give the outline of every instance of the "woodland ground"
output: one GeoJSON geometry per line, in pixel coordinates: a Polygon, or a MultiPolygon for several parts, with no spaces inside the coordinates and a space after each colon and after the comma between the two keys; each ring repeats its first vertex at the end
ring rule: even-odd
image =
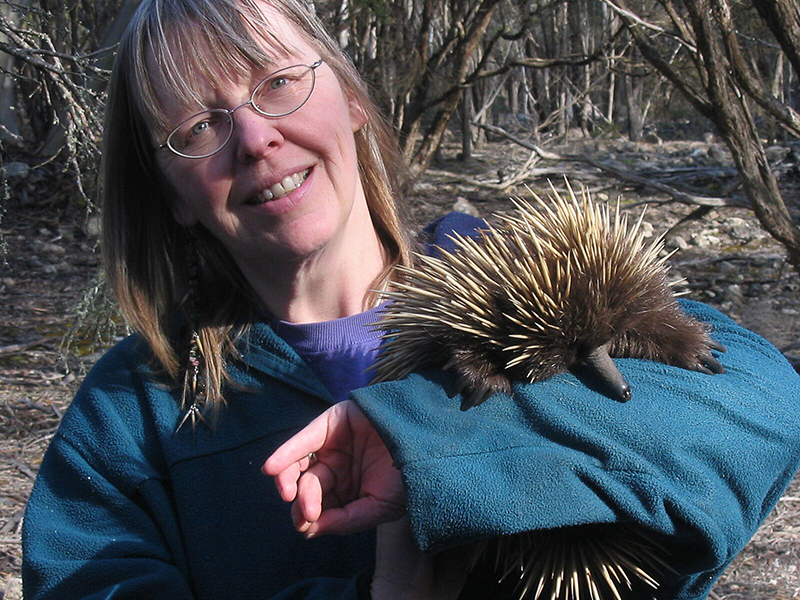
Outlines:
{"type": "MultiPolygon", "coordinates": [[[[0,565],[0,600],[20,599],[19,577],[21,557],[20,532],[24,507],[44,451],[85,370],[98,356],[84,344],[78,344],[79,355],[64,359],[59,344],[75,320],[75,308],[92,282],[99,264],[95,218],[64,202],[67,178],[49,164],[11,181],[1,235],[6,246],[5,263],[0,268],[0,565]]],[[[668,201],[668,197],[612,179],[581,163],[537,163],[539,176],[528,183],[537,191],[546,191],[545,173],[558,182],[560,172],[589,187],[597,197],[614,199],[621,193],[627,205],[650,202],[645,220],[656,236],[667,230],[666,246],[682,248],[671,261],[674,270],[688,280],[688,297],[710,303],[781,348],[790,359],[800,362],[800,288],[797,275],[785,262],[785,252],[761,230],[753,214],[745,208],[716,208],[695,219],[697,208],[668,201]]],[[[800,598],[800,476],[790,486],[760,530],[716,585],[712,597],[722,600],[786,600],[800,598]]],[[[425,223],[457,206],[476,210],[484,217],[509,208],[508,195],[526,193],[523,188],[500,189],[501,174],[505,182],[524,166],[530,152],[507,143],[493,143],[481,148],[468,166],[455,159],[458,148],[446,146],[440,161],[426,174],[410,201],[416,222],[425,223]]],[[[719,146],[708,142],[649,144],[604,141],[582,144],[580,150],[632,172],[711,196],[735,187],[730,159],[719,146]]],[[[800,173],[783,152],[776,152],[777,168],[783,169],[781,188],[796,218],[800,218],[800,173]]],[[[575,143],[561,151],[578,151],[575,143]]]]}

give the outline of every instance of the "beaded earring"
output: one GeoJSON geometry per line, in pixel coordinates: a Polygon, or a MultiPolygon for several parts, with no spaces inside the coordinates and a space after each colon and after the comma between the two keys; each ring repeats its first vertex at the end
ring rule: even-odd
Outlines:
{"type": "Polygon", "coordinates": [[[198,306],[199,286],[199,257],[197,247],[197,239],[194,231],[190,229],[188,247],[188,291],[186,300],[188,323],[188,327],[191,331],[191,336],[188,347],[188,354],[183,386],[181,404],[181,410],[185,412],[175,431],[176,434],[188,420],[191,426],[193,432],[198,421],[205,423],[202,408],[205,404],[206,398],[205,378],[203,373],[204,355],[201,339],[198,332],[199,312],[198,306]]]}

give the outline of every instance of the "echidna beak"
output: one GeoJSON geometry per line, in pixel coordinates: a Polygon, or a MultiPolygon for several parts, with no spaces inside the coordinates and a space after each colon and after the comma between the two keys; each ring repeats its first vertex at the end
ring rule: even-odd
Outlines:
{"type": "Polygon", "coordinates": [[[583,363],[589,372],[596,377],[611,397],[619,401],[626,402],[632,398],[632,392],[630,386],[618,369],[608,354],[607,344],[593,349],[588,352],[583,359],[583,363]]]}

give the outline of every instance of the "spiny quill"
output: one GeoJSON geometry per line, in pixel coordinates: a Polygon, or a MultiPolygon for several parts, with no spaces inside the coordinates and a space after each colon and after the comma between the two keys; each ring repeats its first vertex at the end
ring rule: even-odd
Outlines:
{"type": "Polygon", "coordinates": [[[478,590],[468,591],[465,598],[482,597],[489,593],[494,600],[502,597],[503,592],[523,600],[606,600],[643,599],[653,597],[660,585],[654,576],[672,568],[662,559],[668,553],[650,538],[632,525],[600,524],[570,527],[554,530],[527,533],[490,539],[479,543],[471,565],[472,570],[479,568],[493,574],[497,581],[497,589],[487,592],[484,583],[477,583],[478,590]]]}
{"type": "Polygon", "coordinates": [[[661,237],[647,245],[641,225],[644,212],[632,226],[618,208],[612,214],[608,204],[594,203],[586,190],[578,197],[569,185],[566,199],[551,186],[553,207],[534,194],[538,209],[524,199],[512,199],[517,215],[496,215],[501,223],[480,232],[477,238],[453,235],[455,250],[436,257],[419,255],[416,267],[398,267],[398,279],[384,296],[392,300],[378,326],[387,335],[375,368],[376,381],[399,379],[424,366],[443,365],[454,372],[456,379],[454,394],[463,392],[462,410],[479,404],[496,391],[511,393],[510,381],[539,381],[566,370],[581,366],[597,379],[612,397],[627,401],[631,396],[630,387],[609,357],[644,358],[710,374],[724,371],[710,350],[725,350],[709,337],[706,327],[680,310],[668,277],[667,256],[660,256],[664,241],[661,237]]]}

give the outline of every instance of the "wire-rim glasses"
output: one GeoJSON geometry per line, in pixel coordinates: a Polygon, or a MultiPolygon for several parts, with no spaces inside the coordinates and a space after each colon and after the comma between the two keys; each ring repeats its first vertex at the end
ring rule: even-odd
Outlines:
{"type": "Polygon", "coordinates": [[[210,109],[190,116],[173,129],[158,149],[168,148],[173,153],[184,158],[197,159],[206,158],[222,150],[231,138],[234,128],[233,113],[240,108],[250,105],[257,112],[266,117],[274,118],[286,116],[300,109],[310,97],[315,85],[315,71],[324,61],[320,59],[310,65],[299,64],[283,68],[270,74],[255,86],[250,96],[249,100],[231,109],[210,109]]]}

